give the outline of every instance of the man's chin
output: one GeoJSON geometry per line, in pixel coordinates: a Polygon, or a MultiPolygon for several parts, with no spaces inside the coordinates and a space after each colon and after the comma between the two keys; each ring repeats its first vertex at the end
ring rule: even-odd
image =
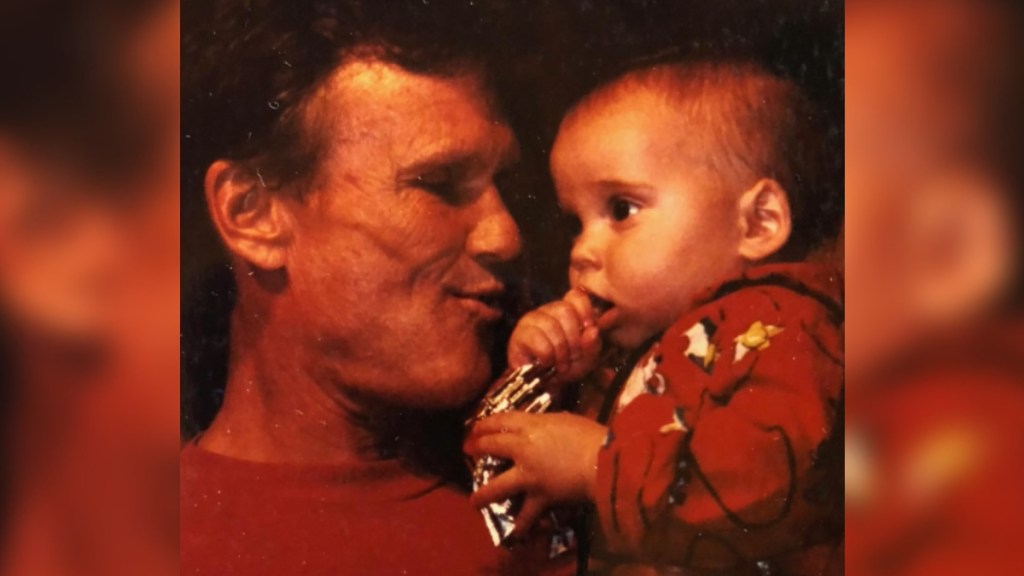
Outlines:
{"type": "Polygon", "coordinates": [[[449,370],[434,370],[420,378],[421,385],[418,389],[420,393],[406,400],[415,403],[415,408],[430,410],[453,410],[463,408],[480,397],[489,384],[488,379],[490,375],[490,361],[484,360],[474,364],[467,370],[466,364],[462,364],[455,369],[449,370]]]}

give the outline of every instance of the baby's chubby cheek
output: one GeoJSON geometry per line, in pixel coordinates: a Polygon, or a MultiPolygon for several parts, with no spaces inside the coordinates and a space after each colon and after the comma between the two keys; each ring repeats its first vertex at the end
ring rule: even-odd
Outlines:
{"type": "Polygon", "coordinates": [[[656,310],[650,309],[630,309],[622,308],[615,323],[603,334],[606,341],[620,348],[627,350],[638,348],[650,339],[660,334],[672,324],[676,315],[668,313],[658,314],[656,310]]]}
{"type": "Polygon", "coordinates": [[[666,272],[659,274],[659,280],[648,283],[647,287],[640,296],[643,302],[643,306],[640,312],[655,330],[664,330],[680,316],[692,308],[696,294],[701,290],[703,282],[688,282],[682,272],[676,273],[672,266],[667,265],[663,268],[666,272]]]}

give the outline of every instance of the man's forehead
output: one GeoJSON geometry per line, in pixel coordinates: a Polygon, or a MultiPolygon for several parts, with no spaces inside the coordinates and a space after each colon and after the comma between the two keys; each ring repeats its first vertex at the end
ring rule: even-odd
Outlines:
{"type": "Polygon", "coordinates": [[[481,74],[471,69],[451,75],[434,75],[411,72],[395,64],[376,59],[362,59],[346,60],[331,76],[321,91],[320,102],[348,118],[386,118],[404,121],[420,112],[428,112],[434,116],[455,104],[460,105],[462,114],[468,106],[484,117],[497,120],[496,114],[481,74]]]}
{"type": "Polygon", "coordinates": [[[499,121],[480,123],[475,129],[470,121],[452,124],[440,122],[427,129],[408,131],[406,139],[393,141],[393,158],[399,177],[410,177],[439,170],[451,171],[468,178],[487,176],[510,166],[518,160],[518,146],[515,138],[508,126],[499,121]]]}
{"type": "Polygon", "coordinates": [[[484,155],[510,162],[517,156],[517,148],[511,130],[497,112],[481,75],[472,70],[449,76],[435,76],[410,72],[397,65],[374,59],[357,59],[344,63],[330,79],[317,100],[317,114],[335,126],[337,137],[363,139],[385,137],[393,138],[397,146],[416,153],[422,160],[457,161],[466,157],[484,155]]]}

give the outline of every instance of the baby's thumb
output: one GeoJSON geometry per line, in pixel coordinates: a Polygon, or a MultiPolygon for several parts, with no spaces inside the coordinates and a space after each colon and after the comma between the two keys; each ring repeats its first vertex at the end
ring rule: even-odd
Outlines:
{"type": "Polygon", "coordinates": [[[593,370],[597,363],[601,352],[602,344],[599,331],[595,325],[585,328],[581,335],[580,346],[581,351],[580,362],[581,367],[585,367],[587,372],[593,370]]]}

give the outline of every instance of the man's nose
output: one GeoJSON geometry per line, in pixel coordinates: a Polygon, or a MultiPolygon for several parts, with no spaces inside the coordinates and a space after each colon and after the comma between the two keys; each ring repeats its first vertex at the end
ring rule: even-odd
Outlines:
{"type": "Polygon", "coordinates": [[[470,217],[474,218],[466,243],[467,250],[473,258],[485,262],[506,262],[519,255],[521,248],[521,240],[518,227],[504,203],[496,187],[491,186],[476,202],[477,208],[470,217]]]}

